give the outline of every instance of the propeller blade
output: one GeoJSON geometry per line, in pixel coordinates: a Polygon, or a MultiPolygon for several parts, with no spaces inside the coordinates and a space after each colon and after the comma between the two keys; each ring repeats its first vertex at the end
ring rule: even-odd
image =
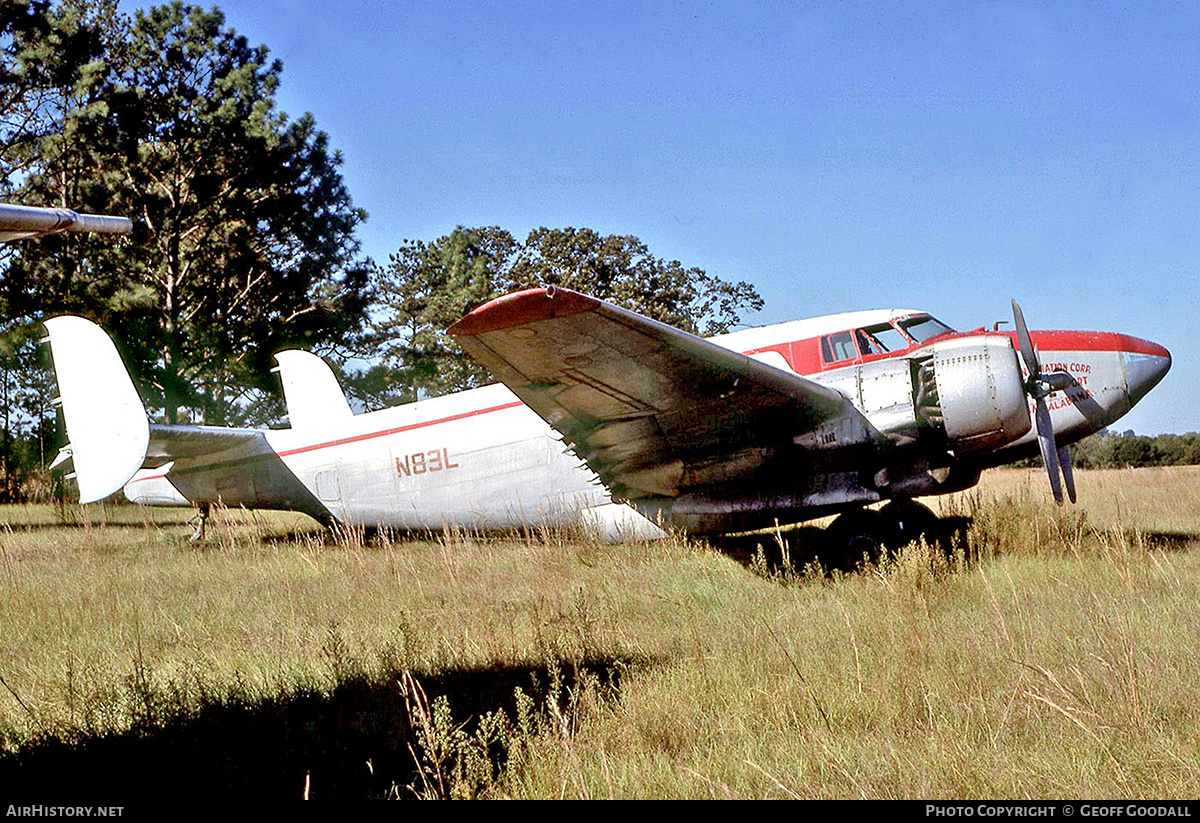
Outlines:
{"type": "Polygon", "coordinates": [[[1062,473],[1065,487],[1069,499],[1072,504],[1076,503],[1076,493],[1073,475],[1073,468],[1071,452],[1069,445],[1064,445],[1057,450],[1058,459],[1062,473]]]}
{"type": "Polygon", "coordinates": [[[1056,371],[1043,375],[1021,308],[1014,298],[1012,305],[1018,348],[1029,374],[1024,390],[1035,402],[1036,431],[1040,450],[1049,478],[1052,492],[1056,503],[1061,506],[1063,502],[1062,484],[1060,480],[1060,469],[1071,503],[1076,502],[1073,468],[1069,446],[1057,447],[1050,413],[1045,398],[1053,392],[1066,390],[1076,382],[1064,371],[1056,371]]]}
{"type": "Polygon", "coordinates": [[[1012,306],[1019,350],[1029,374],[1029,381],[1030,385],[1040,377],[1040,368],[1027,326],[1020,307],[1014,298],[1012,306]]]}
{"type": "Polygon", "coordinates": [[[1049,392],[1060,391],[1064,391],[1076,385],[1076,381],[1067,372],[1060,370],[1042,373],[1040,380],[1042,384],[1049,392]]]}
{"type": "Polygon", "coordinates": [[[1042,457],[1049,477],[1052,493],[1057,504],[1063,505],[1063,497],[1059,472],[1059,462],[1050,413],[1043,397],[1035,397],[1037,436],[1042,457]]]}

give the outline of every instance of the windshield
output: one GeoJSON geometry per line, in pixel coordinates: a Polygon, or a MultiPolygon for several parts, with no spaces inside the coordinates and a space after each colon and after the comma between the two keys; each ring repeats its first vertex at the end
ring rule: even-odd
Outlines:
{"type": "Polygon", "coordinates": [[[870,355],[905,350],[910,344],[907,338],[889,324],[884,323],[860,329],[857,331],[860,349],[863,355],[870,355]]]}
{"type": "Polygon", "coordinates": [[[940,335],[952,332],[951,328],[930,316],[924,315],[898,321],[900,325],[908,335],[918,343],[923,343],[940,335]]]}

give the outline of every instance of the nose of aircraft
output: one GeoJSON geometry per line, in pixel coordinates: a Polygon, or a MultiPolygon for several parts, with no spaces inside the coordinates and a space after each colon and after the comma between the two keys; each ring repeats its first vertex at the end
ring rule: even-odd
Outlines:
{"type": "Polygon", "coordinates": [[[1167,349],[1153,342],[1125,335],[1117,335],[1130,405],[1135,404],[1161,380],[1171,366],[1171,355],[1167,349]]]}

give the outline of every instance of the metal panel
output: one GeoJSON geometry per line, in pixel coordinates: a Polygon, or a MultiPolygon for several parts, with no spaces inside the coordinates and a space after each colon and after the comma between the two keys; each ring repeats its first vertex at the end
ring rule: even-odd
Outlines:
{"type": "Polygon", "coordinates": [[[946,432],[956,451],[966,452],[992,449],[1014,441],[1030,430],[1031,422],[1019,364],[1011,342],[1006,336],[982,335],[934,344],[934,370],[946,432]]]}

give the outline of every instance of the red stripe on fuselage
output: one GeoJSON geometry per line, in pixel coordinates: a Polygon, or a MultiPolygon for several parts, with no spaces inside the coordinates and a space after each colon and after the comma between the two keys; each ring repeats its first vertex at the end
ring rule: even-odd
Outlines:
{"type": "MultiPolygon", "coordinates": [[[[1170,356],[1168,350],[1156,343],[1132,336],[1110,332],[1042,331],[1029,333],[1035,348],[1051,351],[1110,351],[1166,357],[1170,356]]],[[[1014,333],[1009,335],[1016,345],[1014,333]]]]}
{"type": "MultiPolygon", "coordinates": [[[[1142,339],[1110,332],[1038,331],[1030,333],[1036,348],[1048,351],[1119,351],[1169,357],[1169,352],[1162,346],[1142,339]]],[[[464,412],[449,416],[280,451],[277,456],[284,457],[420,429],[523,406],[520,400],[508,403],[464,412]]],[[[543,288],[502,297],[492,302],[509,301],[519,304],[531,298],[543,308],[548,297],[543,288]]],[[[1015,333],[990,332],[983,329],[940,336],[936,342],[947,339],[985,334],[1000,334],[1009,338],[1016,347],[1015,333]]],[[[779,351],[788,343],[781,343],[743,352],[748,355],[767,350],[779,351]]],[[[905,356],[924,347],[919,346],[889,354],[889,357],[905,356]]],[[[164,474],[140,478],[131,482],[167,478],[164,474]]],[[[570,304],[577,311],[587,311],[580,301],[570,304]]],[[[490,319],[496,319],[493,312],[490,319]]],[[[851,362],[844,365],[855,365],[851,362]]]]}
{"type": "Polygon", "coordinates": [[[276,454],[282,457],[357,442],[423,428],[508,409],[516,408],[525,405],[519,401],[465,412],[433,420],[420,422],[362,434],[325,442],[281,451],[276,454]]]}
{"type": "MultiPolygon", "coordinates": [[[[1118,333],[1106,332],[1059,330],[1031,331],[1030,335],[1035,349],[1049,351],[1114,352],[1170,357],[1169,351],[1160,345],[1144,339],[1118,333]]],[[[1015,332],[994,332],[981,328],[973,330],[940,335],[927,343],[882,355],[855,358],[806,370],[792,358],[788,357],[789,347],[817,338],[807,338],[795,341],[787,341],[749,350],[743,353],[749,356],[767,351],[780,353],[797,373],[805,376],[875,361],[899,357],[907,357],[937,343],[948,340],[979,336],[1004,336],[1010,339],[1015,350],[1017,344],[1015,332]]]]}
{"type": "MultiPolygon", "coordinates": [[[[276,452],[277,456],[284,457],[391,435],[470,418],[481,415],[519,407],[525,405],[519,401],[469,411],[445,417],[386,429],[276,452]]],[[[130,483],[167,478],[166,474],[132,479],[130,483]]],[[[247,460],[260,459],[266,455],[257,455],[252,457],[242,458],[231,462],[239,462],[247,460]]]]}

